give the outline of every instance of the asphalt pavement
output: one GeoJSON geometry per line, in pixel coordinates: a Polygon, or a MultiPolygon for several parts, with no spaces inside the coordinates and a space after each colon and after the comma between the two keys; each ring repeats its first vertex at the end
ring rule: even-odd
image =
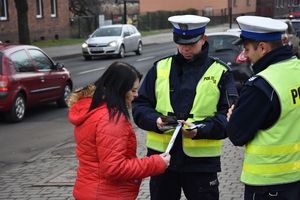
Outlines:
{"type": "MultiPolygon", "coordinates": [[[[75,155],[75,147],[74,138],[70,139],[54,146],[27,161],[0,174],[0,200],[15,200],[19,199],[30,200],[75,200],[72,196],[73,185],[76,177],[76,169],[78,162],[75,155]]],[[[218,174],[220,182],[220,200],[239,200],[243,199],[243,186],[239,180],[241,170],[243,155],[243,148],[234,147],[227,139],[223,146],[223,153],[221,158],[222,164],[222,171],[218,174]]],[[[61,59],[81,55],[81,44],[56,47],[43,48],[43,50],[55,59],[61,59]]],[[[172,42],[172,33],[165,33],[156,35],[148,36],[143,38],[144,45],[168,42],[172,42]]],[[[138,143],[138,156],[141,157],[146,154],[145,137],[147,133],[135,126],[138,143]]],[[[149,183],[149,177],[142,182],[138,198],[138,200],[146,200],[150,199],[148,181],[149,183]]],[[[207,27],[207,32],[212,32],[223,31],[229,28],[228,24],[211,27],[207,27]]],[[[182,195],[182,200],[186,198],[182,195]]]]}

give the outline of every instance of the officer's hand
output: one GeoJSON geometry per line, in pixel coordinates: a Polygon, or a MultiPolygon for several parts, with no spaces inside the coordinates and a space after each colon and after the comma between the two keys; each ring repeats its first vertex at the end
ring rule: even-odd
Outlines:
{"type": "Polygon", "coordinates": [[[229,121],[235,106],[234,104],[228,109],[227,116],[227,121],[229,121]]]}
{"type": "Polygon", "coordinates": [[[163,122],[162,118],[160,117],[158,117],[156,121],[156,124],[158,128],[159,129],[163,128],[163,125],[164,127],[167,123],[168,122],[163,122]]]}
{"type": "Polygon", "coordinates": [[[182,130],[182,134],[184,135],[184,137],[190,138],[194,138],[197,134],[197,128],[193,123],[185,122],[187,121],[182,121],[183,125],[187,126],[184,128],[183,126],[182,130]]]}

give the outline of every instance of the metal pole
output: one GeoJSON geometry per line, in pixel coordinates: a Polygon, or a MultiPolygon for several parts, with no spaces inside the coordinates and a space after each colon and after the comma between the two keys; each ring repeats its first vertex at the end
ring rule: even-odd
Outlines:
{"type": "Polygon", "coordinates": [[[229,21],[229,27],[231,30],[232,26],[232,0],[228,0],[228,7],[229,21]]]}
{"type": "Polygon", "coordinates": [[[126,4],[126,0],[123,1],[124,5],[124,19],[123,23],[126,24],[127,24],[127,11],[126,4]]]}

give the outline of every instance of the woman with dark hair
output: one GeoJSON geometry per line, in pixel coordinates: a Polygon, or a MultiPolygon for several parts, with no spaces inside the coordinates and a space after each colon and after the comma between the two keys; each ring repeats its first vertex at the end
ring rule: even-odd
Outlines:
{"type": "Polygon", "coordinates": [[[142,76],[134,67],[126,63],[118,62],[114,62],[95,83],[84,88],[76,91],[71,96],[69,102],[70,109],[69,114],[69,119],[71,123],[75,125],[76,152],[79,163],[73,194],[77,200],[134,200],[137,196],[142,178],[163,173],[169,164],[170,156],[164,154],[141,158],[137,158],[136,153],[137,146],[136,141],[136,137],[131,123],[128,109],[131,108],[131,103],[136,96],[139,84],[142,76]]]}

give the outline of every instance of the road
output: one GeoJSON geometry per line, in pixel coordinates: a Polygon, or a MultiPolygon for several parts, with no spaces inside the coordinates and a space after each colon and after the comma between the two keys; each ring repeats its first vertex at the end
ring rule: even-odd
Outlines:
{"type": "MultiPolygon", "coordinates": [[[[0,121],[0,173],[14,166],[24,162],[43,152],[53,146],[62,142],[73,139],[73,128],[71,124],[69,124],[67,119],[68,109],[58,109],[55,103],[53,103],[30,109],[21,123],[11,124],[0,121]]],[[[158,45],[153,45],[145,46],[141,56],[137,56],[134,54],[128,54],[124,59],[112,58],[98,58],[91,61],[84,61],[81,56],[69,59],[58,61],[64,64],[70,70],[74,84],[74,88],[82,87],[98,79],[104,71],[106,67],[115,61],[119,61],[126,62],[136,67],[139,71],[145,75],[147,71],[152,65],[154,61],[158,59],[174,53],[176,49],[173,43],[166,43],[158,45]]]]}

